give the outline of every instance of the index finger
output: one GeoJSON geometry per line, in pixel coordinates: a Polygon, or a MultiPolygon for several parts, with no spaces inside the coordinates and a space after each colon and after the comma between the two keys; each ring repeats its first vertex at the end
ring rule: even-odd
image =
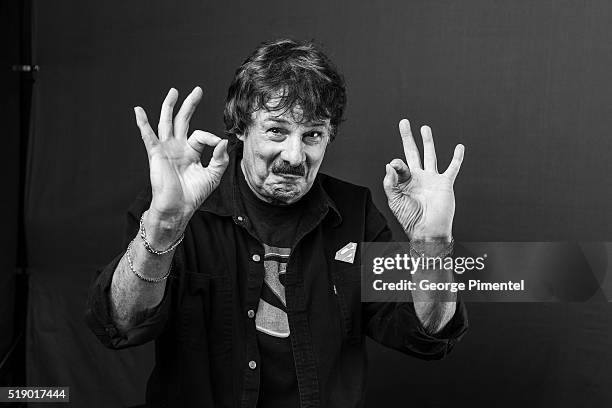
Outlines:
{"type": "Polygon", "coordinates": [[[406,119],[402,119],[399,123],[399,129],[402,139],[403,146],[407,164],[411,170],[421,169],[421,165],[420,154],[419,152],[412,134],[409,121],[406,119]]]}

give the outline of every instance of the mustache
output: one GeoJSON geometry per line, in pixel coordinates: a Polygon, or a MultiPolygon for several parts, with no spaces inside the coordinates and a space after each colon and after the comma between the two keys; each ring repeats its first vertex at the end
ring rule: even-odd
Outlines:
{"type": "Polygon", "coordinates": [[[282,161],[283,162],[278,162],[273,165],[272,170],[273,174],[286,174],[300,176],[304,176],[306,171],[304,163],[296,166],[291,166],[288,162],[282,161]]]}

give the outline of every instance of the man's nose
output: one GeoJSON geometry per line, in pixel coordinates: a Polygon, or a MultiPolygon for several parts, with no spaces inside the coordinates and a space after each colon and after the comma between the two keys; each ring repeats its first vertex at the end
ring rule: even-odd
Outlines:
{"type": "Polygon", "coordinates": [[[305,158],[304,150],[302,141],[300,137],[287,137],[285,145],[283,150],[281,153],[281,159],[287,162],[292,166],[296,166],[304,162],[305,158]]]}

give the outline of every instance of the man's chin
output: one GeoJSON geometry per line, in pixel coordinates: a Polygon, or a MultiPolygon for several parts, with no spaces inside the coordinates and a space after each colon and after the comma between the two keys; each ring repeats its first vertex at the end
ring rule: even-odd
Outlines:
{"type": "Polygon", "coordinates": [[[290,191],[276,190],[272,196],[273,204],[281,205],[285,205],[292,204],[298,201],[303,195],[296,191],[290,191]]]}
{"type": "Polygon", "coordinates": [[[271,192],[270,198],[271,198],[273,204],[282,205],[286,205],[291,204],[296,202],[304,196],[304,192],[294,184],[281,184],[279,185],[275,185],[271,192]]]}

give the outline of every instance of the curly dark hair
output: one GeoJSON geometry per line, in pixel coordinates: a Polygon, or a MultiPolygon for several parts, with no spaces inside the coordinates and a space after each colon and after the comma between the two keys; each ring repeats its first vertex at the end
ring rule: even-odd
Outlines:
{"type": "Polygon", "coordinates": [[[330,119],[332,141],[335,137],[346,105],[346,94],[344,80],[331,61],[313,42],[300,42],[289,39],[282,39],[274,41],[262,43],[244,62],[237,70],[228,91],[224,112],[225,132],[229,137],[245,133],[252,121],[252,113],[262,108],[275,111],[290,112],[298,105],[301,109],[300,122],[306,122],[330,119]],[[272,99],[280,96],[280,101],[270,108],[267,103],[272,99]]]}

